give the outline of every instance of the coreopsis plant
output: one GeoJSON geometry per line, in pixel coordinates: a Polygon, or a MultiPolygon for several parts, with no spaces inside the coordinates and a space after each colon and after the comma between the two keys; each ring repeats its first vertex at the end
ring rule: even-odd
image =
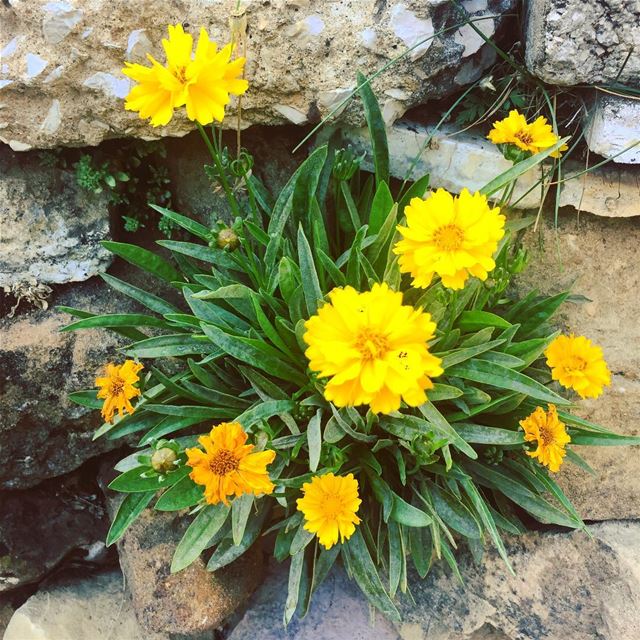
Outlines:
{"type": "Polygon", "coordinates": [[[159,240],[159,252],[120,242],[104,242],[108,250],[158,281],[148,291],[110,275],[102,276],[110,286],[141,304],[141,312],[101,315],[66,308],[79,319],[65,329],[105,327],[127,338],[118,364],[110,363],[96,381],[99,390],[77,391],[73,400],[102,410],[105,421],[95,437],[138,439],[137,449],[119,463],[111,488],[125,495],[107,537],[114,544],[145,508],[178,512],[191,522],[172,559],[172,571],[181,571],[202,554],[209,570],[216,572],[259,543],[280,561],[290,559],[289,591],[283,620],[307,611],[313,592],[339,558],[371,603],[390,618],[399,618],[394,598],[407,590],[409,564],[424,578],[434,561],[443,560],[457,573],[456,549],[468,544],[477,555],[484,544],[494,545],[509,566],[501,533],[520,534],[531,520],[580,530],[586,527],[552,475],[568,462],[588,468],[571,446],[639,443],[570,414],[576,395],[595,398],[611,380],[602,352],[584,337],[562,336],[551,325],[553,315],[570,294],[515,296],[508,283],[525,261],[515,237],[528,223],[503,207],[499,193],[508,193],[515,178],[563,147],[561,138],[519,162],[475,194],[430,191],[428,175],[403,190],[391,182],[385,131],[380,110],[367,81],[360,75],[358,85],[372,140],[375,176],[359,170],[359,160],[335,138],[309,153],[281,191],[273,195],[250,170],[252,162],[245,151],[232,168],[217,132],[202,126],[223,116],[218,107],[246,88],[236,77],[241,65],[202,34],[194,54],[190,37],[179,26],[170,28],[166,67],[154,60],[147,71],[131,67],[128,74],[140,83],[132,89],[126,105],[161,125],[182,105],[198,124],[212,157],[211,177],[220,183],[236,216],[227,226],[210,228],[189,217],[152,204],[157,211],[190,234],[190,240],[159,240]],[[239,180],[246,196],[238,199],[230,184],[239,180]]]}

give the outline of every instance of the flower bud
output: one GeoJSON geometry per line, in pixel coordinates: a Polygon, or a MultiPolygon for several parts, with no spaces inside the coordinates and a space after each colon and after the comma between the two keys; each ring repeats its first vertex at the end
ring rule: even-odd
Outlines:
{"type": "Polygon", "coordinates": [[[351,180],[351,178],[359,168],[361,163],[364,158],[364,155],[356,157],[350,147],[336,150],[333,171],[333,175],[335,179],[343,181],[351,180]]]}
{"type": "Polygon", "coordinates": [[[163,447],[154,452],[151,458],[151,465],[155,472],[160,473],[160,474],[169,472],[175,468],[174,464],[177,459],[177,455],[175,451],[167,447],[163,447]]]}
{"type": "Polygon", "coordinates": [[[216,243],[219,248],[224,250],[231,251],[235,250],[239,245],[239,239],[237,235],[233,229],[229,228],[224,228],[218,233],[216,243]]]}

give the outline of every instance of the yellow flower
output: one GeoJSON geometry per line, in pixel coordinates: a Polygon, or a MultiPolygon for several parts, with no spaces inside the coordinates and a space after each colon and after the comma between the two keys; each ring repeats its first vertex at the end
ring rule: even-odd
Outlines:
{"type": "Polygon", "coordinates": [[[398,409],[402,398],[409,406],[418,406],[426,401],[425,390],[433,387],[430,377],[442,375],[441,360],[428,352],[427,343],[434,335],[436,326],[428,313],[402,304],[402,294],[391,290],[384,284],[374,284],[371,292],[359,293],[349,286],[335,289],[329,294],[330,302],[321,307],[318,312],[305,323],[306,331],[302,338],[310,346],[306,351],[310,369],[323,378],[329,378],[324,391],[325,398],[339,407],[369,404],[373,412],[389,413],[398,409]]]}
{"type": "Polygon", "coordinates": [[[169,38],[162,41],[167,62],[165,67],[148,54],[152,66],[148,67],[138,64],[127,63],[122,72],[139,84],[132,88],[126,99],[125,109],[139,112],[140,118],[150,118],[152,126],[162,126],[168,124],[175,109],[185,105],[188,118],[203,125],[210,124],[214,120],[223,121],[225,105],[229,104],[229,94],[240,95],[245,93],[248,87],[247,81],[241,78],[245,61],[244,57],[229,61],[233,50],[231,43],[218,51],[216,43],[210,41],[206,31],[202,28],[195,52],[192,56],[193,37],[183,31],[182,25],[168,26],[169,38]]]}
{"type": "Polygon", "coordinates": [[[435,274],[439,275],[444,286],[453,289],[462,289],[470,275],[484,280],[495,265],[493,255],[504,232],[505,218],[498,207],[490,208],[486,197],[477,192],[473,195],[465,188],[456,198],[443,189],[438,189],[425,199],[413,198],[405,209],[406,225],[397,227],[403,238],[394,246],[394,252],[400,256],[399,261],[400,271],[410,273],[413,278],[413,286],[427,288],[435,274]]]}
{"type": "Polygon", "coordinates": [[[566,454],[565,445],[572,440],[566,431],[564,423],[559,420],[555,406],[550,404],[546,413],[542,407],[537,407],[533,413],[519,423],[525,432],[525,442],[537,442],[537,450],[526,452],[528,456],[538,459],[539,463],[548,467],[550,471],[557,472],[561,465],[566,454]]]}
{"type": "Polygon", "coordinates": [[[601,394],[605,385],[609,385],[611,381],[611,374],[604,359],[602,349],[583,336],[576,336],[572,334],[568,336],[560,335],[547,348],[544,353],[547,365],[551,368],[553,380],[557,381],[564,387],[573,389],[583,398],[596,398],[601,394]]]}
{"type": "Polygon", "coordinates": [[[131,360],[126,360],[122,365],[107,364],[105,368],[105,376],[96,378],[95,385],[99,387],[97,398],[105,400],[101,412],[105,422],[112,422],[116,409],[121,417],[126,411],[131,415],[135,410],[129,400],[140,395],[140,390],[133,385],[139,381],[138,373],[144,366],[131,360]]]}
{"type": "MultiPolygon", "coordinates": [[[[494,122],[492,129],[487,137],[495,144],[513,144],[523,151],[527,151],[534,154],[554,145],[558,142],[559,138],[553,131],[551,126],[544,117],[540,116],[531,123],[527,123],[526,118],[516,110],[512,110],[507,118],[494,122]]],[[[552,153],[551,157],[559,157],[561,151],[568,149],[567,145],[563,145],[560,149],[552,153]]]]}
{"type": "Polygon", "coordinates": [[[248,437],[239,422],[224,423],[212,428],[210,434],[200,436],[198,440],[205,452],[198,448],[186,449],[187,464],[193,468],[190,477],[195,483],[205,486],[205,499],[210,504],[224,503],[228,506],[227,496],[233,495],[238,496],[245,494],[271,494],[275,486],[270,480],[266,467],[275,459],[275,451],[269,450],[253,453],[254,445],[246,443],[248,437]]]}
{"type": "Polygon", "coordinates": [[[338,542],[339,537],[341,543],[350,538],[360,521],[356,514],[361,503],[358,492],[358,482],[351,473],[346,476],[335,476],[332,472],[319,476],[314,476],[310,482],[303,484],[302,489],[304,497],[297,499],[297,508],[304,514],[305,522],[304,529],[317,535],[320,544],[329,549],[338,542]]]}

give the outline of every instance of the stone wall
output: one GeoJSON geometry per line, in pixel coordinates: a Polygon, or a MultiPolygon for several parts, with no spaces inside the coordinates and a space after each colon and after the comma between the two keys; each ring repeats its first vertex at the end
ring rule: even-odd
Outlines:
{"type": "MultiPolygon", "coordinates": [[[[112,261],[99,241],[122,236],[106,194],[81,190],[70,165],[51,163],[37,150],[52,149],[63,158],[67,147],[103,145],[105,140],[163,138],[174,208],[209,224],[226,212],[200,169],[206,160],[198,139],[189,122],[177,116],[168,128],[153,129],[121,106],[130,84],[119,72],[124,60],[142,61],[147,53],[160,54],[158,44],[167,23],[182,21],[193,31],[203,24],[215,38],[225,39],[230,3],[222,0],[178,0],[160,5],[152,0],[39,2],[7,0],[0,9],[0,287],[26,296],[12,314],[15,297],[0,298],[0,498],[3,508],[26,501],[38,518],[0,516],[0,591],[15,597],[0,600],[0,620],[46,576],[71,558],[85,568],[112,559],[102,545],[107,516],[96,487],[81,484],[117,443],[92,439],[98,413],[69,402],[68,392],[91,385],[98,368],[116,354],[119,341],[105,332],[59,333],[70,317],[58,305],[103,312],[137,308],[108,289],[98,275],[130,269],[112,261]],[[45,538],[49,525],[64,528],[68,534],[30,555],[34,537],[45,538]]],[[[421,148],[415,172],[432,174],[432,184],[456,191],[465,186],[480,187],[507,162],[477,129],[460,134],[444,128],[434,139],[429,125],[402,118],[410,108],[455,93],[480,77],[495,61],[495,53],[469,25],[458,26],[454,4],[443,0],[275,0],[247,2],[249,91],[242,105],[243,138],[267,184],[278,187],[297,161],[289,152],[314,123],[337,107],[354,87],[357,68],[371,75],[408,47],[419,46],[373,83],[389,128],[392,175],[402,179],[421,148]]],[[[583,333],[602,345],[614,375],[612,385],[598,402],[581,402],[579,413],[614,430],[635,435],[640,434],[640,336],[637,319],[640,170],[638,101],[592,88],[616,81],[640,88],[638,9],[625,1],[530,0],[524,22],[526,67],[542,81],[563,86],[584,85],[584,128],[589,153],[616,161],[584,175],[580,163],[569,165],[559,192],[560,215],[545,207],[538,229],[524,234],[532,262],[516,286],[554,294],[569,287],[583,302],[570,304],[557,320],[563,329],[583,333]]],[[[546,530],[508,543],[521,576],[507,579],[491,551],[483,569],[463,555],[464,591],[440,567],[414,591],[416,606],[405,605],[405,623],[397,628],[381,620],[374,632],[385,640],[586,638],[622,639],[638,637],[640,523],[640,452],[638,447],[581,450],[596,473],[593,477],[567,464],[558,477],[586,521],[594,522],[594,538],[546,530]],[[564,579],[548,580],[548,570],[560,561],[564,579]]],[[[260,558],[250,558],[245,580],[207,582],[201,567],[194,567],[194,585],[166,581],[166,541],[157,539],[158,531],[179,526],[173,522],[151,522],[151,515],[119,545],[142,631],[116,571],[75,583],[45,586],[16,613],[5,640],[37,638],[106,637],[115,624],[110,610],[120,606],[129,637],[170,640],[172,611],[194,621],[193,607],[217,598],[220,615],[193,624],[189,638],[208,637],[260,578],[260,558]],[[96,613],[90,625],[77,627],[89,608],[96,613]]],[[[332,576],[306,622],[292,622],[290,638],[339,638],[347,626],[355,638],[371,638],[367,607],[339,572],[332,576]]],[[[281,638],[279,596],[284,592],[282,572],[271,568],[267,581],[238,620],[231,640],[253,637],[258,625],[281,638]]],[[[465,0],[461,2],[486,36],[508,35],[513,0],[465,0]]],[[[337,115],[345,138],[363,150],[361,109],[355,100],[337,115]]],[[[523,175],[519,193],[524,194],[538,176],[523,175]]],[[[536,209],[538,200],[530,193],[519,206],[536,209]]],[[[226,123],[235,126],[234,104],[226,123]]]]}

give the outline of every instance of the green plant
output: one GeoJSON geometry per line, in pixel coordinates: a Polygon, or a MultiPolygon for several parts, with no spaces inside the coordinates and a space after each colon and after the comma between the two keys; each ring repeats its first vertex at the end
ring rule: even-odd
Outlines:
{"type": "MultiPolygon", "coordinates": [[[[375,176],[361,172],[358,161],[333,141],[308,155],[276,198],[250,171],[249,161],[233,165],[216,131],[198,127],[213,157],[209,175],[223,189],[236,216],[231,228],[212,229],[157,204],[154,209],[193,236],[191,241],[159,240],[171,260],[132,244],[104,242],[108,250],[183,294],[179,305],[110,275],[102,276],[115,289],[144,305],[147,313],[99,315],[64,307],[78,319],[64,330],[103,327],[118,332],[130,342],[122,349],[126,357],[149,362],[134,412],[105,423],[94,436],[113,439],[140,434],[138,449],[115,466],[121,474],[109,486],[126,494],[110,530],[107,543],[113,544],[149,504],[162,511],[190,510],[191,522],[173,557],[172,570],[181,570],[204,552],[210,571],[225,567],[268,533],[276,560],[291,559],[285,623],[308,609],[312,594],[338,557],[373,605],[392,619],[400,617],[393,598],[406,590],[409,560],[423,577],[438,558],[458,573],[454,550],[460,545],[492,543],[510,566],[500,532],[522,533],[526,519],[583,530],[586,526],[548,470],[532,458],[519,423],[540,404],[555,404],[573,444],[607,445],[639,443],[640,439],[620,436],[569,413],[572,401],[553,383],[542,354],[557,335],[549,320],[569,294],[544,297],[532,292],[520,300],[508,295],[509,278],[523,268],[527,258],[514,239],[531,220],[511,218],[496,253],[496,266],[487,280],[470,279],[462,290],[451,291],[437,278],[426,289],[414,287],[398,265],[396,228],[412,198],[422,199],[430,184],[426,175],[399,193],[390,182],[387,142],[380,110],[365,78],[358,81],[375,157],[375,176]],[[374,413],[365,406],[339,407],[327,399],[327,381],[309,368],[306,331],[332,289],[350,286],[357,292],[369,292],[381,282],[402,293],[403,303],[428,314],[438,327],[427,345],[444,369],[420,407],[402,405],[398,411],[374,413]],[[222,487],[194,482],[197,437],[215,421],[237,422],[248,435],[255,451],[268,453],[271,490],[261,497],[245,490],[228,505],[216,498],[222,487]],[[359,523],[343,542],[323,549],[296,505],[315,477],[354,475],[359,484],[359,523]],[[248,195],[240,201],[235,195],[238,180],[248,195]]],[[[564,140],[518,163],[483,187],[482,194],[496,198],[520,175],[540,163],[563,144],[564,140]]],[[[106,409],[90,389],[70,395],[80,405],[106,409]]],[[[223,477],[235,464],[228,449],[210,473],[223,477]]],[[[127,379],[130,401],[136,394],[137,374],[127,379]]],[[[579,455],[569,448],[566,459],[584,467],[579,455]]],[[[121,393],[124,381],[117,381],[113,394],[121,393]]]]}

